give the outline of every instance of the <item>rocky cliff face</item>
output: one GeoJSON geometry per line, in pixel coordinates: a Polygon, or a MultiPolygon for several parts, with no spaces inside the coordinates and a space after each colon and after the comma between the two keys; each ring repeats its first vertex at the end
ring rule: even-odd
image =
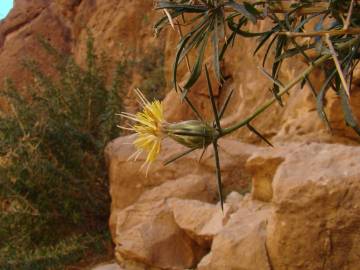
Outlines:
{"type": "MultiPolygon", "coordinates": [[[[333,127],[333,135],[329,134],[317,114],[311,91],[307,88],[295,87],[287,98],[285,109],[276,105],[254,122],[255,126],[274,142],[275,149],[262,148],[256,138],[246,130],[241,130],[221,142],[222,171],[227,198],[223,216],[217,206],[214,166],[210,150],[199,163],[197,152],[165,168],[161,163],[168,155],[183,150],[179,146],[166,141],[160,160],[151,169],[148,178],[139,169],[142,157],[136,162],[126,161],[134,149],[125,143],[131,142],[131,137],[120,138],[109,144],[106,150],[111,185],[112,207],[110,225],[119,262],[129,269],[182,269],[194,267],[202,269],[357,269],[360,264],[360,250],[357,243],[360,238],[359,185],[360,181],[358,137],[342,121],[338,98],[331,94],[327,96],[327,112],[333,127]]],[[[165,54],[166,76],[169,82],[177,34],[169,29],[158,39],[153,38],[152,25],[158,14],[152,10],[152,1],[120,0],[16,0],[14,8],[6,19],[0,22],[0,80],[10,76],[19,85],[24,85],[30,78],[19,62],[24,58],[33,58],[40,61],[42,68],[51,74],[47,57],[36,39],[40,34],[61,51],[73,53],[78,63],[84,63],[88,28],[93,33],[96,51],[105,53],[110,59],[119,60],[126,57],[138,58],[154,49],[165,54]]],[[[270,96],[268,89],[270,84],[256,68],[262,56],[253,57],[251,50],[254,40],[238,39],[223,65],[230,78],[222,88],[217,89],[216,94],[219,104],[223,101],[230,89],[235,89],[234,97],[224,120],[225,125],[246,116],[270,96]]],[[[168,121],[193,118],[191,111],[180,102],[168,82],[165,101],[168,121]]],[[[191,97],[198,108],[208,119],[212,116],[207,96],[204,77],[192,89],[191,97]]],[[[284,81],[289,80],[303,68],[300,59],[297,65],[288,63],[282,76],[284,81]]],[[[356,115],[360,118],[360,92],[355,84],[351,100],[356,115]]],[[[135,70],[130,76],[130,89],[138,85],[145,78],[135,70]]],[[[319,88],[322,75],[317,71],[310,80],[319,88]]],[[[179,72],[185,78],[187,70],[183,66],[179,72]]],[[[268,23],[263,23],[256,30],[264,29],[268,23]]]]}
{"type": "MultiPolygon", "coordinates": [[[[41,0],[16,0],[13,8],[5,20],[0,22],[0,69],[0,81],[8,77],[15,81],[18,85],[23,86],[29,79],[29,75],[21,64],[24,59],[35,59],[39,62],[42,69],[51,74],[51,62],[50,57],[39,42],[39,37],[45,39],[60,51],[73,54],[78,63],[84,64],[86,57],[86,44],[90,31],[93,37],[96,53],[105,55],[113,65],[109,65],[109,72],[113,71],[115,61],[119,61],[125,58],[138,59],[155,49],[162,50],[164,42],[153,37],[152,23],[157,15],[152,9],[152,1],[84,0],[57,0],[53,1],[41,0]]],[[[139,86],[142,76],[135,72],[130,76],[135,83],[132,87],[139,86]]]]}

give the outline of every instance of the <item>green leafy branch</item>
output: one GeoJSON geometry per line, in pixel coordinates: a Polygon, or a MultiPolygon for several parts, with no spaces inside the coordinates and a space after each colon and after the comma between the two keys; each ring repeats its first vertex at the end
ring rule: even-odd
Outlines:
{"type": "MultiPolygon", "coordinates": [[[[219,85],[225,82],[220,63],[225,59],[228,48],[233,47],[237,36],[245,38],[258,38],[258,44],[253,51],[255,55],[266,45],[262,66],[268,61],[268,56],[272,50],[275,56],[271,64],[272,68],[270,73],[261,66],[261,70],[273,84],[272,90],[274,97],[265,102],[252,114],[229,127],[224,128],[220,126],[220,121],[228,104],[231,100],[232,92],[226,100],[221,110],[217,109],[210,82],[208,70],[205,65],[205,73],[208,83],[209,95],[214,115],[214,135],[212,139],[212,143],[214,150],[220,201],[223,206],[223,200],[221,184],[220,164],[217,143],[218,139],[242,127],[246,127],[271,146],[271,143],[250,123],[276,102],[283,106],[282,96],[287,93],[299,82],[303,86],[307,83],[314,94],[319,115],[330,129],[330,125],[324,109],[324,99],[329,88],[333,89],[340,97],[345,123],[360,135],[360,130],[357,120],[353,114],[349,100],[351,96],[353,72],[360,59],[359,49],[360,43],[360,11],[358,3],[354,0],[348,1],[333,0],[329,1],[299,1],[294,4],[290,4],[286,1],[270,1],[249,3],[245,1],[220,1],[212,0],[193,1],[179,0],[175,1],[157,0],[155,6],[156,10],[163,10],[165,14],[155,26],[157,34],[169,23],[173,28],[177,27],[180,34],[173,70],[173,80],[175,91],[182,91],[182,98],[187,100],[187,95],[202,73],[206,48],[211,43],[212,49],[214,75],[219,85]],[[301,54],[308,67],[285,86],[279,79],[283,61],[301,54]],[[322,69],[326,77],[320,90],[314,88],[308,77],[316,69],[322,69]],[[246,28],[249,23],[255,24],[260,20],[269,19],[274,23],[269,29],[263,32],[251,32],[246,28]],[[178,67],[185,59],[190,75],[185,84],[180,84],[177,77],[178,67]],[[192,66],[189,61],[188,54],[194,50],[197,56],[195,62],[192,66]],[[182,26],[192,26],[187,33],[183,34],[182,26]],[[299,43],[298,38],[312,38],[305,43],[299,43]],[[309,26],[317,20],[314,30],[308,32],[309,26]]],[[[170,162],[194,150],[191,149],[168,161],[170,162]]],[[[193,112],[199,116],[199,111],[192,105],[193,112]]]]}

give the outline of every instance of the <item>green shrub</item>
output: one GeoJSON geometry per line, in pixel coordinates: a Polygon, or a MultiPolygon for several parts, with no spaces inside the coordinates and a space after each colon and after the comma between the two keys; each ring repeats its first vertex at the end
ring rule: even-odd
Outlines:
{"type": "Polygon", "coordinates": [[[150,100],[156,99],[161,100],[165,97],[166,82],[165,75],[165,61],[164,50],[159,50],[159,48],[154,48],[148,53],[143,56],[139,61],[135,61],[134,66],[139,74],[144,78],[139,86],[138,86],[147,98],[150,100]]]}
{"type": "Polygon", "coordinates": [[[115,114],[121,111],[121,89],[125,76],[126,64],[119,64],[109,88],[105,70],[105,62],[94,54],[93,41],[90,36],[87,48],[87,63],[84,69],[80,68],[71,56],[61,54],[44,41],[40,41],[55,61],[56,79],[42,71],[35,61],[27,61],[24,66],[32,73],[34,80],[22,95],[10,80],[1,92],[10,110],[0,112],[0,269],[47,269],[61,265],[61,261],[68,262],[79,258],[76,254],[80,254],[93,246],[94,242],[89,240],[107,237],[106,231],[110,205],[107,177],[103,154],[104,144],[120,134],[116,126],[119,119],[115,114]]]}

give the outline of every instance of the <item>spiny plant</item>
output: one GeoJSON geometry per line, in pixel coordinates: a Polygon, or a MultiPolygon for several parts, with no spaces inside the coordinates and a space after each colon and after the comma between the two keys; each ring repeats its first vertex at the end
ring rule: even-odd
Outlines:
{"type": "Polygon", "coordinates": [[[93,41],[90,35],[87,45],[87,60],[85,69],[78,66],[71,56],[62,54],[42,39],[42,44],[54,61],[54,68],[57,72],[55,79],[43,71],[35,61],[25,61],[25,67],[31,72],[34,82],[27,87],[23,95],[10,80],[0,93],[6,102],[8,110],[1,112],[0,119],[0,269],[47,269],[62,268],[65,263],[75,261],[101,243],[100,239],[109,239],[107,227],[110,205],[106,168],[103,153],[104,145],[119,134],[115,126],[118,120],[115,114],[122,108],[121,96],[121,88],[125,78],[125,65],[120,63],[112,79],[112,84],[108,86],[104,63],[94,52],[93,41]]]}
{"type": "MultiPolygon", "coordinates": [[[[173,82],[175,90],[181,93],[181,97],[191,108],[198,119],[198,124],[195,128],[193,123],[185,122],[166,126],[146,115],[151,107],[150,102],[144,103],[144,113],[148,120],[158,124],[155,136],[180,136],[182,140],[176,140],[189,147],[187,151],[176,156],[166,163],[172,162],[196,149],[204,149],[209,145],[213,146],[217,171],[216,171],[220,201],[223,206],[222,186],[217,142],[220,138],[241,128],[246,127],[271,146],[271,143],[253,126],[252,121],[267,110],[272,104],[277,103],[283,106],[283,95],[287,94],[298,82],[303,86],[308,83],[315,97],[319,115],[331,130],[324,108],[324,100],[328,90],[332,89],[341,98],[341,106],[346,124],[360,135],[360,128],[349,104],[352,91],[352,81],[355,68],[359,62],[360,30],[360,7],[356,0],[346,0],[312,1],[308,0],[294,1],[268,1],[202,0],[155,0],[155,9],[163,11],[164,15],[155,25],[155,31],[158,35],[163,28],[169,25],[180,34],[173,67],[173,82]],[[217,108],[212,91],[209,72],[204,64],[206,47],[212,46],[212,63],[215,77],[219,86],[225,82],[221,63],[238,36],[245,38],[257,38],[258,44],[254,49],[254,55],[265,46],[265,51],[261,70],[272,83],[273,97],[256,109],[252,114],[229,127],[222,127],[220,121],[231,98],[232,92],[225,101],[221,109],[217,108]],[[213,109],[214,123],[206,123],[188,97],[190,91],[204,70],[208,82],[209,98],[213,109]],[[282,69],[284,60],[296,57],[300,55],[308,66],[288,83],[281,82],[279,76],[282,69]],[[315,89],[308,77],[316,69],[321,69],[326,76],[321,89],[315,89]],[[248,24],[255,24],[266,19],[273,22],[265,32],[252,32],[248,30],[248,24]],[[184,83],[178,83],[178,66],[186,62],[190,75],[184,83]],[[196,59],[191,66],[188,53],[196,53],[196,59]],[[268,72],[264,66],[268,61],[272,69],[268,72]],[[188,142],[193,140],[197,142],[193,148],[188,142]],[[183,26],[189,26],[190,30],[184,33],[183,26]],[[316,26],[313,30],[308,30],[314,22],[316,26]],[[268,57],[271,51],[274,55],[273,59],[268,57]],[[310,50],[316,54],[309,55],[310,50]],[[303,38],[309,38],[305,43],[303,38]]],[[[152,142],[148,140],[138,141],[137,147],[152,154],[159,152],[160,147],[149,148],[152,142]]],[[[140,136],[147,135],[136,129],[140,136]]],[[[132,118],[139,122],[140,119],[132,118]]]]}

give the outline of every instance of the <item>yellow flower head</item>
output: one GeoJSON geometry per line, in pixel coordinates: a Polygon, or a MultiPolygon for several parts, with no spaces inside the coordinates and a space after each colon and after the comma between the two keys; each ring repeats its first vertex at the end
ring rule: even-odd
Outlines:
{"type": "Polygon", "coordinates": [[[164,136],[162,130],[162,125],[164,121],[163,106],[161,102],[157,100],[151,102],[143,95],[139,89],[136,89],[135,91],[139,99],[139,101],[144,110],[135,114],[125,113],[121,113],[121,116],[132,120],[136,123],[132,125],[131,124],[130,128],[118,126],[121,127],[119,128],[135,131],[137,135],[137,137],[133,144],[134,144],[137,150],[129,159],[133,158],[133,156],[136,160],[138,156],[143,152],[147,152],[147,157],[145,162],[143,166],[146,164],[150,165],[157,157],[160,152],[161,148],[161,141],[164,136]]]}
{"type": "Polygon", "coordinates": [[[137,150],[128,158],[130,159],[134,158],[136,160],[141,153],[146,152],[147,156],[142,168],[147,164],[147,172],[151,164],[151,163],[155,161],[160,152],[162,139],[167,136],[177,142],[189,148],[193,149],[206,148],[214,139],[218,134],[216,130],[205,122],[198,120],[190,120],[177,123],[168,123],[164,120],[163,105],[160,101],[156,100],[151,102],[147,100],[140,90],[136,89],[135,91],[143,110],[135,114],[122,112],[120,115],[135,122],[129,127],[118,126],[123,129],[134,131],[137,137],[133,143],[137,150]]]}

